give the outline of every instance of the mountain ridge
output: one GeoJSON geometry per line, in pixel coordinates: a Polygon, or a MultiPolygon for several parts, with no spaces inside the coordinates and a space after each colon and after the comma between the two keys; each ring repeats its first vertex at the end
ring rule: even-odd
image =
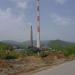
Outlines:
{"type": "MultiPolygon", "coordinates": [[[[56,44],[54,43],[58,44],[57,43],[61,45],[71,45],[75,44],[75,42],[72,42],[60,40],[42,40],[41,42],[41,46],[44,47],[48,47],[52,44],[56,44]]],[[[19,46],[23,45],[24,47],[24,45],[29,46],[30,45],[30,41],[28,40],[29,41],[19,42],[11,40],[3,40],[1,41],[0,42],[10,45],[15,46],[19,46]]],[[[34,45],[35,47],[36,45],[36,40],[33,41],[34,45]]]]}

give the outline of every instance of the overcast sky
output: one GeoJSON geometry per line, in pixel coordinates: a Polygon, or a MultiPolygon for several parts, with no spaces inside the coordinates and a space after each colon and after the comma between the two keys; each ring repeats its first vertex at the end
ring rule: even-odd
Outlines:
{"type": "MultiPolygon", "coordinates": [[[[40,0],[40,8],[41,24],[41,40],[50,40],[59,39],[69,41],[74,41],[75,43],[75,0],[40,0]]],[[[34,33],[34,39],[36,39],[36,26],[35,22],[36,24],[35,15],[36,17],[35,8],[35,0],[0,0],[0,40],[9,40],[22,41],[29,40],[29,36],[30,24],[32,24],[34,31],[33,29],[34,33]]]]}

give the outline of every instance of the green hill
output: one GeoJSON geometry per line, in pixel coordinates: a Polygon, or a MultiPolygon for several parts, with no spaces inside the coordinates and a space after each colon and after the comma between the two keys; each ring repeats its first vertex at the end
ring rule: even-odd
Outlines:
{"type": "Polygon", "coordinates": [[[51,41],[50,41],[48,46],[55,49],[60,49],[74,45],[75,45],[75,43],[67,42],[68,41],[57,40],[53,40],[51,41]]]}

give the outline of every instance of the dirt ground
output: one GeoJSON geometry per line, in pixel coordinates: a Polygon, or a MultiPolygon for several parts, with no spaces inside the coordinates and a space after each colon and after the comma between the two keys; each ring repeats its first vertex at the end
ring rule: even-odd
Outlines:
{"type": "Polygon", "coordinates": [[[21,73],[26,73],[26,74],[27,75],[27,73],[31,72],[34,72],[35,70],[35,72],[39,70],[46,69],[44,68],[51,67],[53,65],[57,65],[62,63],[65,62],[66,59],[65,59],[64,55],[60,53],[61,54],[56,53],[52,54],[53,53],[50,54],[46,57],[41,58],[43,57],[33,56],[28,56],[22,59],[10,60],[0,60],[0,75],[21,75],[21,73]]]}

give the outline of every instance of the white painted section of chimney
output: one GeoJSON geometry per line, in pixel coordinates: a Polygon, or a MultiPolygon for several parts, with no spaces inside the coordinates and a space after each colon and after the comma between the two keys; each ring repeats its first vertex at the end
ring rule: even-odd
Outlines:
{"type": "Polygon", "coordinates": [[[37,48],[40,48],[40,1],[38,0],[36,0],[36,18],[37,22],[36,20],[37,28],[37,48]],[[38,9],[39,6],[39,11],[38,9]],[[39,20],[38,18],[39,16],[39,20]]]}

